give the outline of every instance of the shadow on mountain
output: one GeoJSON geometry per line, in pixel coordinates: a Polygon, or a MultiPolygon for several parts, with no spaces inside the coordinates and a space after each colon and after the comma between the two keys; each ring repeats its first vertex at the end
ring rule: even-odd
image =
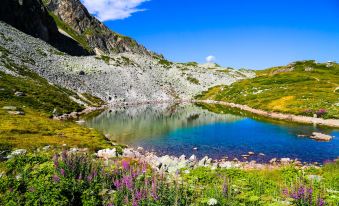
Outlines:
{"type": "Polygon", "coordinates": [[[22,31],[34,37],[39,38],[45,41],[53,46],[59,50],[66,53],[70,55],[77,56],[90,55],[91,53],[86,50],[82,47],[74,40],[64,35],[59,32],[56,24],[41,1],[42,0],[2,0],[0,10],[0,20],[5,22],[22,31]]]}

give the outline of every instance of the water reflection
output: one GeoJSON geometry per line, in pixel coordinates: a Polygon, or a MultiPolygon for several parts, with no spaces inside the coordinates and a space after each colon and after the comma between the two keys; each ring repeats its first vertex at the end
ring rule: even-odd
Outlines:
{"type": "Polygon", "coordinates": [[[159,104],[157,105],[142,105],[127,107],[112,108],[102,113],[98,116],[92,119],[86,121],[87,126],[96,128],[108,135],[115,141],[128,144],[137,139],[152,138],[166,134],[179,128],[184,128],[193,127],[220,122],[231,122],[243,119],[243,117],[230,114],[225,115],[213,113],[191,104],[172,105],[170,104],[159,104]]]}
{"type": "Polygon", "coordinates": [[[96,128],[105,133],[110,135],[113,140],[133,146],[141,146],[148,150],[153,150],[161,154],[179,155],[184,154],[187,156],[194,154],[200,157],[207,155],[213,158],[221,158],[225,156],[232,158],[236,157],[242,159],[241,155],[246,154],[251,150],[257,154],[264,152],[265,156],[253,155],[247,160],[254,160],[263,162],[275,157],[280,158],[284,157],[297,158],[303,161],[311,162],[316,161],[321,162],[327,159],[336,159],[339,155],[339,131],[328,128],[319,128],[312,125],[305,125],[276,121],[272,121],[248,114],[245,114],[240,111],[225,110],[223,114],[216,114],[193,104],[175,105],[160,104],[158,105],[143,105],[130,107],[112,108],[91,119],[87,120],[86,124],[90,127],[96,128]],[[331,142],[318,142],[308,138],[299,137],[299,135],[309,135],[316,131],[336,136],[331,142]],[[198,150],[191,150],[197,146],[198,150]]]}

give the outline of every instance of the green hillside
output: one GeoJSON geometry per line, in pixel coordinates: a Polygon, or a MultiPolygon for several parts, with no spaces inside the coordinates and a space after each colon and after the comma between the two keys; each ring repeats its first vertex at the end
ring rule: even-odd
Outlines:
{"type": "Polygon", "coordinates": [[[309,61],[298,61],[285,66],[276,67],[256,72],[257,76],[252,79],[248,79],[237,82],[229,86],[218,86],[210,89],[197,97],[199,99],[207,99],[230,102],[246,105],[254,108],[284,113],[288,113],[300,115],[312,116],[315,114],[320,117],[327,118],[339,118],[339,64],[331,62],[325,63],[319,63],[311,60],[309,61]]]}
{"type": "MultiPolygon", "coordinates": [[[[53,85],[23,65],[19,65],[8,57],[8,51],[0,46],[0,77],[0,151],[12,148],[34,148],[47,145],[54,145],[59,146],[65,144],[72,146],[87,147],[92,149],[103,148],[109,146],[102,134],[92,129],[83,127],[71,122],[56,121],[51,119],[52,114],[62,114],[77,111],[81,111],[84,107],[71,100],[70,97],[80,98],[77,94],[69,90],[53,85]],[[6,74],[1,68],[5,67],[6,74]]],[[[85,102],[90,105],[100,103],[98,99],[86,94],[86,98],[96,103],[92,103],[88,100],[82,99],[85,102]]],[[[24,61],[33,61],[28,59],[24,61]]]]}

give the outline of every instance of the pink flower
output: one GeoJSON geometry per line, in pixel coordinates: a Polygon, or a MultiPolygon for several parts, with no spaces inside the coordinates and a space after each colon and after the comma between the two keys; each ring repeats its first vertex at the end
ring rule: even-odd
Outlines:
{"type": "Polygon", "coordinates": [[[60,182],[60,178],[56,175],[52,175],[54,176],[52,178],[55,183],[59,183],[60,182]]]}
{"type": "Polygon", "coordinates": [[[124,170],[128,170],[130,166],[129,162],[125,160],[122,160],[122,166],[124,170]]]}
{"type": "Polygon", "coordinates": [[[61,169],[60,172],[62,176],[65,176],[65,170],[63,169],[61,169]]]}

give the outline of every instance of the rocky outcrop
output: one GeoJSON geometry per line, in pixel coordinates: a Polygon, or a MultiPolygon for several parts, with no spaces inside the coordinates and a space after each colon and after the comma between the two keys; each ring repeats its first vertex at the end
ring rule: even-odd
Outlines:
{"type": "Polygon", "coordinates": [[[83,55],[90,54],[78,45],[78,43],[70,38],[63,35],[59,32],[53,18],[49,15],[47,10],[42,3],[41,0],[2,0],[0,10],[0,20],[5,22],[22,31],[34,37],[39,38],[49,43],[53,46],[57,48],[62,51],[72,55],[83,55]]]}
{"type": "Polygon", "coordinates": [[[46,4],[48,9],[56,15],[59,19],[65,23],[80,36],[86,40],[91,50],[98,54],[106,53],[107,54],[129,52],[133,53],[150,55],[152,54],[142,46],[132,39],[113,32],[107,27],[88,12],[88,11],[80,1],[81,0],[51,0],[46,4]]]}

